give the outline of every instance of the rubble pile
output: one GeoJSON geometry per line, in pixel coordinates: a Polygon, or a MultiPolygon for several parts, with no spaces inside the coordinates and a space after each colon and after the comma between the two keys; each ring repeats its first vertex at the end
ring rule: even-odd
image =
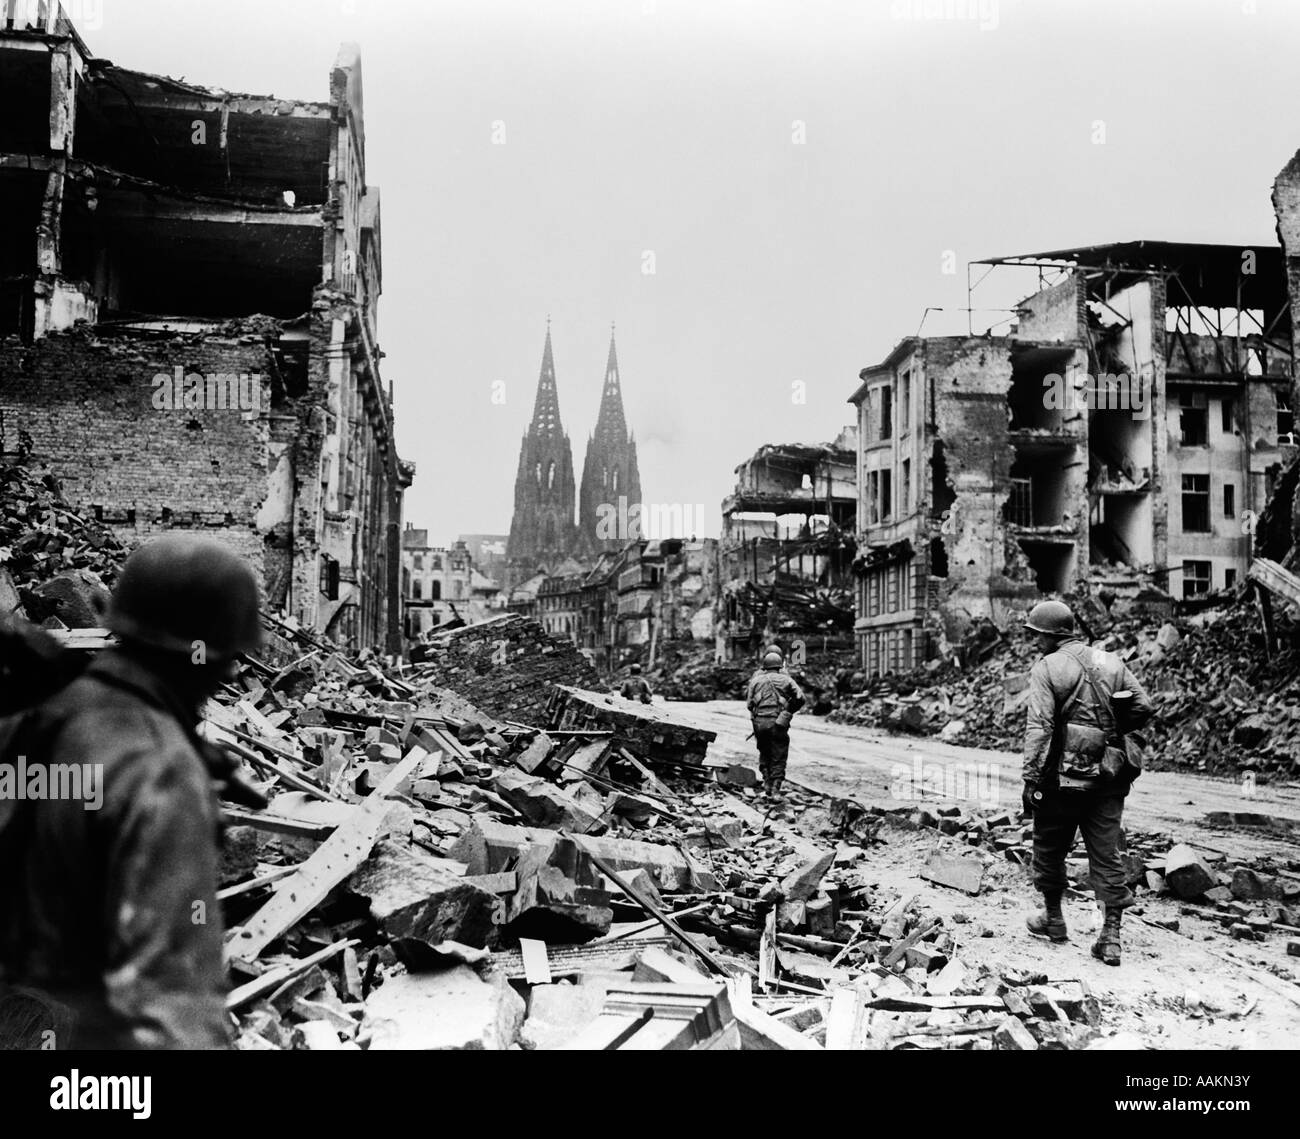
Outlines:
{"type": "Polygon", "coordinates": [[[101,606],[127,552],[107,527],[81,517],[67,507],[58,484],[52,475],[39,476],[21,464],[0,462],[0,614],[16,611],[35,623],[53,629],[94,627],[102,623],[101,606]]]}
{"type": "MultiPolygon", "coordinates": [[[[664,651],[658,666],[647,674],[654,692],[668,700],[701,701],[724,699],[744,699],[748,680],[759,666],[759,656],[716,662],[716,648],[693,643],[679,649],[675,646],[664,651]]],[[[852,692],[861,690],[866,679],[859,669],[855,649],[807,651],[805,662],[790,662],[789,670],[808,698],[808,710],[816,714],[830,713],[852,692]]],[[[794,642],[784,641],[783,647],[789,648],[794,642]]]]}
{"type": "MultiPolygon", "coordinates": [[[[1127,882],[1138,899],[1131,912],[1141,918],[1147,899],[1162,898],[1179,901],[1181,915],[1207,921],[1235,939],[1259,941],[1277,933],[1286,939],[1288,954],[1300,955],[1300,857],[1280,862],[1266,857],[1249,862],[1231,862],[1221,853],[1175,841],[1162,833],[1127,831],[1122,850],[1127,882]]],[[[1007,812],[937,802],[878,809],[879,813],[950,836],[952,841],[987,850],[1013,863],[1028,865],[1032,858],[1032,826],[1007,812]]],[[[979,863],[950,853],[932,861],[926,873],[941,867],[946,885],[973,886],[968,892],[979,892],[979,863]]],[[[1208,825],[1229,828],[1251,827],[1267,831],[1290,826],[1272,817],[1211,812],[1205,820],[1208,825]]],[[[1081,856],[1068,859],[1067,870],[1075,896],[1089,895],[1092,889],[1087,858],[1081,856]]],[[[1180,933],[1180,918],[1152,920],[1152,924],[1180,933]]]]}
{"type": "Polygon", "coordinates": [[[690,701],[703,701],[719,699],[744,699],[747,682],[753,670],[751,662],[743,660],[720,662],[716,660],[716,649],[713,644],[691,643],[681,648],[674,646],[665,648],[658,665],[646,674],[655,694],[669,700],[690,701]]]}
{"type": "MultiPolygon", "coordinates": [[[[779,573],[774,580],[761,584],[745,579],[728,582],[723,586],[723,593],[729,605],[746,615],[748,626],[773,628],[780,635],[792,635],[852,631],[854,618],[854,600],[851,586],[835,582],[823,584],[794,573],[779,573]]],[[[810,550],[840,550],[853,548],[853,539],[839,531],[833,536],[823,535],[809,544],[810,550]]]]}
{"type": "Polygon", "coordinates": [[[506,614],[487,621],[432,635],[422,649],[413,676],[453,691],[492,716],[536,726],[540,726],[552,684],[561,682],[592,689],[601,683],[593,667],[570,642],[550,637],[536,620],[515,614],[506,614]]]}
{"type": "Polygon", "coordinates": [[[874,886],[855,867],[878,837],[883,817],[848,801],[799,796],[764,815],[734,766],[705,755],[709,733],[691,734],[659,708],[573,688],[556,688],[557,717],[543,730],[453,715],[413,671],[401,674],[304,640],[309,652],[277,668],[251,660],[233,690],[208,706],[204,734],[240,755],[271,802],[265,811],[226,808],[231,825],[223,867],[229,960],[237,983],[228,1000],[241,1048],[990,1048],[1077,1047],[1096,1036],[1097,1004],[1082,987],[961,966],[957,935],[929,910],[874,886]],[[646,1015],[687,1007],[691,1016],[646,1015]]]}
{"type": "MultiPolygon", "coordinates": [[[[1257,618],[1249,605],[1239,602],[1202,610],[1158,624],[1130,618],[1113,624],[1094,644],[1120,656],[1141,680],[1155,702],[1156,714],[1146,733],[1149,741],[1147,764],[1151,769],[1188,769],[1213,773],[1248,771],[1288,775],[1300,770],[1300,646],[1295,625],[1278,616],[1279,652],[1270,659],[1263,651],[1257,618]]],[[[831,715],[833,720],[868,724],[897,732],[937,736],[945,742],[1012,751],[1022,747],[1028,672],[1039,653],[1025,638],[1004,640],[985,660],[964,672],[951,663],[877,681],[831,715]]]]}

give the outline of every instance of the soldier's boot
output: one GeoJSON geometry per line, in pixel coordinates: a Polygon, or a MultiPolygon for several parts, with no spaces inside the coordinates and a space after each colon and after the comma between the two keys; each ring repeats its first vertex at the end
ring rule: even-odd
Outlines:
{"type": "Polygon", "coordinates": [[[1122,913],[1122,909],[1106,906],[1104,922],[1099,936],[1091,949],[1092,955],[1105,964],[1116,967],[1121,964],[1120,926],[1122,913]]]}
{"type": "Polygon", "coordinates": [[[1035,913],[1025,920],[1030,933],[1036,936],[1045,937],[1054,942],[1060,943],[1068,941],[1068,931],[1061,907],[1062,892],[1044,893],[1045,908],[1035,913]]]}
{"type": "Polygon", "coordinates": [[[768,790],[767,792],[770,797],[774,799],[779,799],[783,798],[781,790],[783,780],[780,776],[769,779],[767,785],[768,790]]]}

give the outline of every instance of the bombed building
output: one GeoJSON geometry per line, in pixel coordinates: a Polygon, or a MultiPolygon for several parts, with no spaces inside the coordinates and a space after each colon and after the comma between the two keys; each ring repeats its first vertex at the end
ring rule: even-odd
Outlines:
{"type": "Polygon", "coordinates": [[[1186,598],[1243,582],[1252,552],[1254,519],[1270,500],[1284,464],[1295,454],[1292,415],[1293,346],[1286,274],[1280,248],[1132,242],[992,259],[978,264],[1001,271],[1014,266],[1037,272],[1039,288],[1020,304],[1009,335],[906,337],[882,362],[864,369],[852,400],[859,412],[859,534],[856,631],[868,673],[914,668],[965,636],[982,618],[1001,625],[1046,594],[1090,594],[1102,599],[1186,598]]]}
{"type": "Polygon", "coordinates": [[[718,547],[720,601],[718,626],[719,646],[728,658],[736,645],[750,645],[755,638],[781,631],[848,635],[852,617],[851,573],[858,502],[855,483],[857,428],[847,427],[834,442],[822,444],[768,444],[736,468],[737,486],[722,502],[722,534],[718,547]]]}
{"type": "Polygon", "coordinates": [[[381,277],[379,192],[366,182],[361,62],[356,47],[344,46],[329,74],[329,96],[318,102],[244,95],[135,71],[95,58],[60,10],[40,4],[0,22],[0,225],[0,449],[58,477],[72,506],[133,542],[164,530],[202,531],[228,543],[255,565],[269,604],[342,641],[400,649],[400,526],[402,495],[415,470],[398,458],[394,442],[392,397],[381,381],[376,319],[381,277]]]}

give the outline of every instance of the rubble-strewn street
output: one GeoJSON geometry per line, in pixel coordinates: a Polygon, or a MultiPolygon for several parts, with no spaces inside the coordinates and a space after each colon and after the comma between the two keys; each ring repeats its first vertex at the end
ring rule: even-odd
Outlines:
{"type": "MultiPolygon", "coordinates": [[[[1230,782],[1167,772],[1147,773],[1136,783],[1125,808],[1134,879],[1156,890],[1140,890],[1141,922],[1129,920],[1131,950],[1121,971],[1107,970],[1086,956],[1086,941],[1094,927],[1096,908],[1086,893],[1086,861],[1075,862],[1076,881],[1085,887],[1068,906],[1074,944],[1050,948],[1023,933],[1023,916],[1033,904],[1019,826],[970,830],[969,819],[1017,817],[1019,756],[888,736],[861,727],[804,721],[792,752],[790,773],[801,786],[831,797],[844,796],[887,813],[886,846],[868,851],[862,863],[873,878],[915,891],[940,912],[963,914],[987,935],[966,940],[974,961],[1011,961],[1058,976],[1083,976],[1102,999],[1108,1027],[1135,1034],[1151,1047],[1278,1047],[1300,1022],[1300,966],[1288,952],[1296,937],[1293,921],[1300,898],[1300,789],[1261,787],[1250,796],[1230,782]],[[974,898],[926,881],[921,872],[935,846],[968,858],[972,852],[995,855],[974,898]],[[1213,874],[1213,903],[1199,893],[1184,898],[1160,878],[1170,850],[1189,844],[1213,874]],[[1188,1007],[1199,997],[1220,1011],[1188,1007]],[[1282,911],[1280,924],[1269,918],[1272,904],[1282,911]],[[1234,1017],[1253,1002],[1251,1017],[1234,1017]]],[[[683,709],[693,721],[718,733],[718,755],[746,756],[747,718],[736,704],[717,702],[683,709]]],[[[804,796],[812,814],[825,809],[823,802],[804,796]]]]}

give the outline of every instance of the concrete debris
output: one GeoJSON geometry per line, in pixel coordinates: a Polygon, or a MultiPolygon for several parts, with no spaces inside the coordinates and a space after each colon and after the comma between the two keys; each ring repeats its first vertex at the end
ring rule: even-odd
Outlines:
{"type": "MultiPolygon", "coordinates": [[[[240,762],[239,778],[270,801],[269,809],[229,804],[233,827],[223,882],[238,1047],[252,1049],[545,1049],[582,1046],[723,1049],[991,1048],[1005,1005],[986,971],[963,962],[948,922],[917,902],[873,885],[863,863],[887,819],[876,809],[798,791],[760,813],[744,767],[708,756],[713,733],[694,728],[669,709],[563,684],[566,654],[549,651],[526,621],[505,624],[507,665],[491,659],[497,645],[471,626],[431,637],[428,660],[415,667],[394,667],[371,652],[348,654],[288,618],[266,612],[268,645],[205,710],[204,736],[240,762]]],[[[1025,835],[1009,817],[917,812],[957,841],[973,837],[988,846],[1025,835]]],[[[985,852],[943,856],[953,883],[978,890],[985,852]]],[[[1041,1035],[1042,1008],[1025,998],[1023,1021],[1041,1035]]],[[[1270,890],[1265,868],[1256,879],[1241,878],[1238,890],[1270,890]]],[[[90,567],[62,563],[46,579],[90,567]]],[[[1074,1015],[1064,995],[1048,1012],[1074,1015]]],[[[1043,1047],[1078,1044],[1059,1034],[1043,1047]]]]}
{"type": "Polygon", "coordinates": [[[526,1012],[525,1002],[504,979],[485,981],[469,966],[461,965],[436,973],[400,974],[389,978],[367,999],[362,1031],[368,1035],[370,1050],[508,1050],[516,1041],[526,1012]]]}

